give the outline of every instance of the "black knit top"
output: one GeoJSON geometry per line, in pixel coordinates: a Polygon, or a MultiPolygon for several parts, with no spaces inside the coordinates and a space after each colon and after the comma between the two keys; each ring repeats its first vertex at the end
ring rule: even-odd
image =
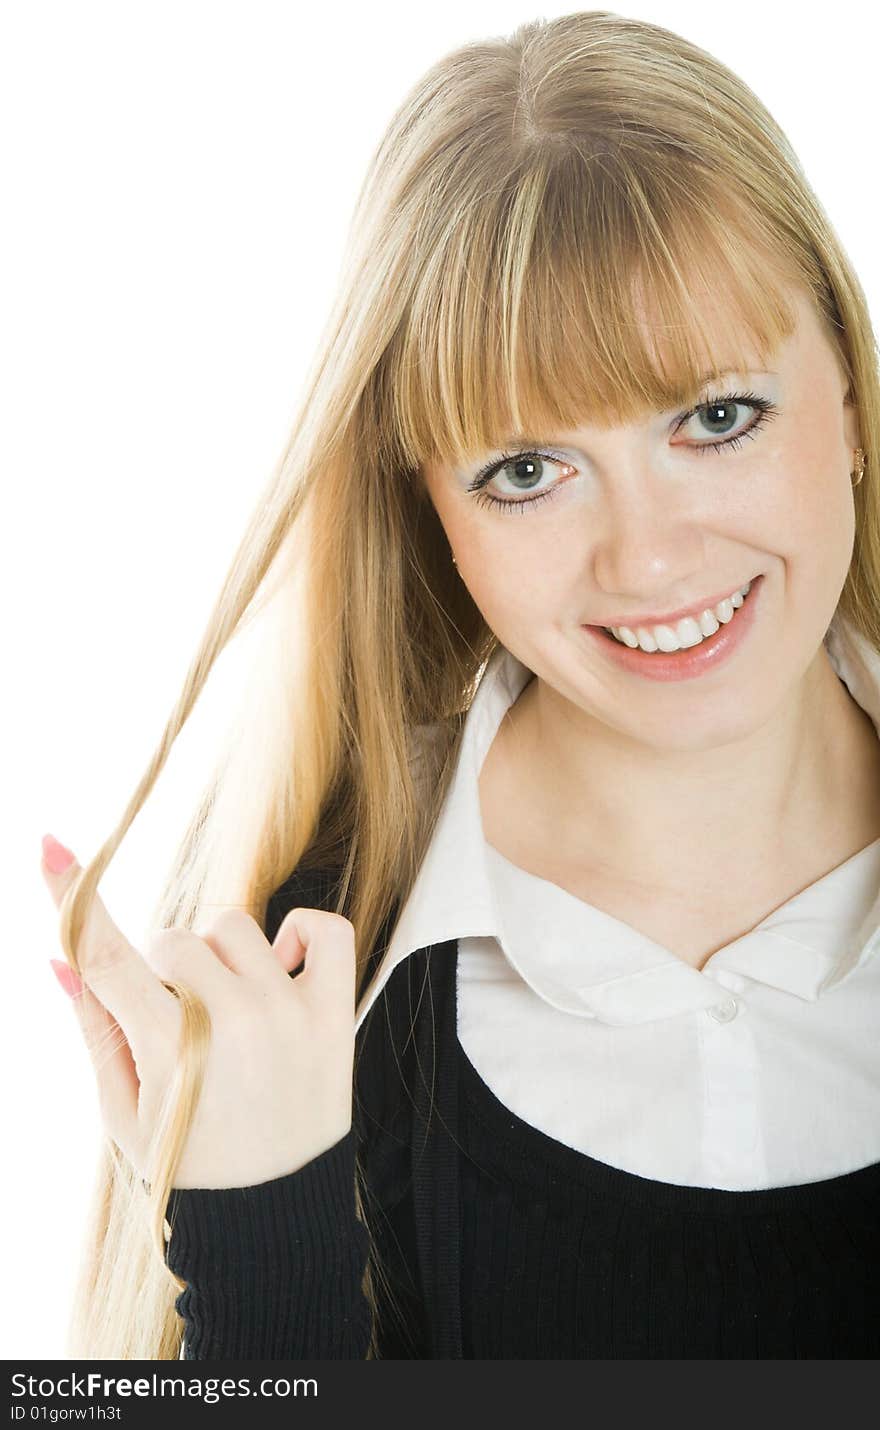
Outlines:
{"type": "Polygon", "coordinates": [[[173,1191],[167,1264],[188,1283],[175,1304],[184,1321],[184,1359],[358,1359],[367,1357],[372,1321],[361,1283],[369,1255],[378,1310],[374,1352],[383,1358],[875,1358],[880,1350],[880,1163],[813,1183],[748,1192],[683,1186],[645,1179],[586,1156],[522,1121],[498,1100],[467,1057],[456,1035],[455,940],[413,953],[395,969],[357,1034],[354,1123],[346,1136],[298,1171],[251,1188],[173,1191]],[[370,1235],[355,1211],[355,1155],[370,1235]]]}
{"type": "Polygon", "coordinates": [[[508,1113],[459,1049],[463,1138],[461,1220],[462,1301],[465,1355],[477,1358],[786,1358],[871,1357],[880,1351],[880,1163],[823,1182],[747,1192],[677,1186],[645,1179],[594,1160],[550,1138],[508,1113]]]}

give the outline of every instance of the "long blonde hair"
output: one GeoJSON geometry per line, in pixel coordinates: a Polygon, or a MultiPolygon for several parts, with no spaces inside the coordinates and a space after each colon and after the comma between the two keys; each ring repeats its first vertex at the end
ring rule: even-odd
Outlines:
{"type": "MultiPolygon", "coordinates": [[[[505,432],[621,422],[692,399],[706,373],[748,366],[741,344],[748,337],[767,353],[794,329],[788,284],[809,291],[857,405],[866,478],[856,489],[856,546],[839,609],[879,648],[880,530],[875,460],[880,432],[880,379],[868,305],[850,263],[784,134],[751,90],[713,56],[660,26],[593,10],[522,24],[509,35],[466,44],[436,62],[404,98],[375,152],[354,209],[340,286],[286,448],[257,502],[157,750],[115,828],[69,893],[62,912],[62,943],[74,969],[81,929],[99,881],[149,794],[221,651],[247,627],[259,638],[249,680],[214,774],[181,842],[154,912],[153,925],[195,927],[208,911],[234,903],[265,925],[267,901],[300,863],[338,861],[342,874],[335,906],[357,930],[359,984],[384,919],[411,888],[454,767],[464,715],[496,639],[459,578],[421,475],[424,462],[462,460],[497,445],[505,432]],[[730,317],[729,350],[713,352],[703,317],[730,317]]],[[[208,1021],[192,990],[173,983],[185,1013],[180,1075],[159,1134],[162,1170],[148,1190],[116,1145],[106,1138],[71,1322],[68,1353],[81,1358],[179,1358],[183,1324],[173,1306],[182,1285],[164,1263],[164,1216],[179,1154],[197,1103],[208,1021]]],[[[375,1305],[369,1267],[364,1289],[375,1305]]]]}

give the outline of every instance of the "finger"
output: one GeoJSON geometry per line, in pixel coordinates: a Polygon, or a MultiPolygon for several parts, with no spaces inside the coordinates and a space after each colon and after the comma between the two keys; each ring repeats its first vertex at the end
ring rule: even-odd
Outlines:
{"type": "Polygon", "coordinates": [[[144,959],[162,981],[185,984],[206,1001],[210,1001],[228,986],[231,976],[230,971],[203,939],[189,928],[177,926],[152,930],[147,936],[144,945],[144,959]]]}
{"type": "Polygon", "coordinates": [[[291,910],[284,916],[270,948],[274,959],[288,974],[296,972],[301,977],[306,951],[306,944],[300,935],[294,914],[305,912],[302,910],[291,910]]]}
{"type": "MultiPolygon", "coordinates": [[[[128,941],[111,918],[100,896],[96,894],[88,911],[77,949],[81,977],[124,1031],[134,1054],[139,1057],[155,1033],[156,1026],[166,1027],[174,1016],[174,997],[151,970],[139,952],[128,941]]],[[[64,868],[58,868],[62,861],[57,855],[58,844],[46,835],[41,870],[56,907],[60,907],[66,891],[81,873],[81,867],[72,855],[64,868]]]]}
{"type": "Polygon", "coordinates": [[[237,974],[252,977],[258,977],[274,967],[271,948],[260,925],[244,909],[232,907],[223,909],[203,928],[198,928],[198,936],[224,967],[237,974]]]}
{"type": "Polygon", "coordinates": [[[287,913],[279,928],[276,943],[283,939],[280,952],[296,957],[298,946],[303,947],[303,967],[299,976],[305,989],[313,989],[318,996],[326,994],[334,999],[350,995],[353,1007],[355,984],[355,942],[353,925],[344,916],[326,911],[309,908],[295,908],[287,913]]]}
{"type": "Polygon", "coordinates": [[[140,1080],[134,1055],[121,1027],[89,989],[83,984],[80,991],[69,996],[95,1072],[99,1104],[106,1129],[130,1158],[137,1141],[140,1080]]]}

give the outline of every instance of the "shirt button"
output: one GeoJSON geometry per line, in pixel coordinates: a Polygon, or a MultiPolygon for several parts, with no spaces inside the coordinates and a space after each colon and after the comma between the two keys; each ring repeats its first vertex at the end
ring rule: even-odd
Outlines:
{"type": "Polygon", "coordinates": [[[727,1023],[736,1017],[738,1009],[737,1001],[732,997],[725,1000],[721,1003],[707,1009],[709,1016],[719,1023],[727,1023]]]}

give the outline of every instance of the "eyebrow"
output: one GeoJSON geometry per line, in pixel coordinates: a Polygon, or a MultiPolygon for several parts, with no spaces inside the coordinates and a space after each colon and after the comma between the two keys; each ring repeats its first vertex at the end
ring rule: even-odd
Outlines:
{"type": "MultiPolygon", "coordinates": [[[[701,377],[695,389],[695,394],[700,392],[709,381],[720,382],[731,377],[738,377],[743,378],[769,376],[779,376],[778,372],[771,370],[762,370],[756,369],[745,371],[737,369],[727,369],[718,374],[713,371],[708,372],[701,377]]],[[[513,446],[522,447],[529,446],[550,445],[545,438],[527,433],[515,433],[502,439],[495,450],[513,446]]]]}

